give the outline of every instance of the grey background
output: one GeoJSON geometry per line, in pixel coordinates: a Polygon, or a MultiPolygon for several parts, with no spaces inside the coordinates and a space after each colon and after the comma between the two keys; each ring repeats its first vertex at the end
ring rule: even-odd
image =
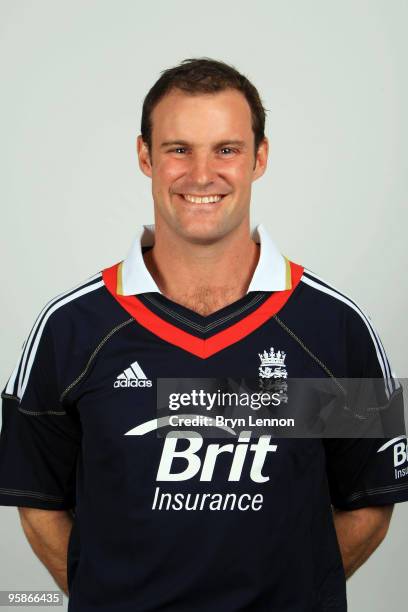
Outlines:
{"type": "MultiPolygon", "coordinates": [[[[252,223],[263,222],[287,257],[308,267],[355,299],[373,320],[398,375],[407,377],[405,313],[407,290],[405,239],[407,192],[407,38],[408,3],[397,0],[287,1],[188,1],[72,0],[0,1],[1,132],[2,280],[0,373],[4,384],[15,364],[24,339],[40,309],[49,299],[125,256],[137,225],[153,221],[150,181],[138,170],[135,141],[139,133],[142,99],[161,71],[188,57],[208,56],[232,63],[255,83],[269,112],[267,122],[270,153],[268,173],[253,185],[252,223]]],[[[350,612],[398,610],[408,592],[405,578],[408,505],[397,505],[387,540],[348,583],[350,612]]],[[[21,531],[15,508],[0,508],[1,589],[56,589],[53,581],[32,552],[21,531]]]]}

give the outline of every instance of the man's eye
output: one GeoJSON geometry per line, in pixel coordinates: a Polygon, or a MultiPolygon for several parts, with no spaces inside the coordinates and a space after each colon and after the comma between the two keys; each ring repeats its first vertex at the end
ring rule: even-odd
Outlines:
{"type": "MultiPolygon", "coordinates": [[[[186,151],[186,147],[177,147],[172,149],[171,148],[170,152],[181,153],[187,152],[186,151]]],[[[219,151],[227,151],[229,154],[235,151],[235,150],[229,147],[224,147],[219,151]]]]}

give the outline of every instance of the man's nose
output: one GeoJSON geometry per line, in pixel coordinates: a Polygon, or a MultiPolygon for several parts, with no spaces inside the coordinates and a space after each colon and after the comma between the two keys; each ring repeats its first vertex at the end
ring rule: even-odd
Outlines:
{"type": "Polygon", "coordinates": [[[192,156],[189,172],[190,179],[192,183],[202,187],[212,182],[216,175],[214,164],[209,154],[203,152],[201,153],[197,153],[192,156]]]}

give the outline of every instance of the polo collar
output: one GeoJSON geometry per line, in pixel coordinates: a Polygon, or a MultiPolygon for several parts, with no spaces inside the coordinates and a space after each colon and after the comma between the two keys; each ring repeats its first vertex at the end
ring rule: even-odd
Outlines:
{"type": "MultiPolygon", "coordinates": [[[[254,291],[266,291],[270,292],[287,290],[292,288],[290,264],[286,257],[282,255],[262,224],[259,224],[251,230],[251,238],[260,245],[260,256],[247,292],[254,291]]],[[[117,294],[125,296],[151,292],[161,293],[153,278],[145,265],[142,253],[142,247],[153,246],[155,239],[155,224],[144,224],[140,229],[132,244],[126,259],[119,265],[117,283],[117,294]]]]}

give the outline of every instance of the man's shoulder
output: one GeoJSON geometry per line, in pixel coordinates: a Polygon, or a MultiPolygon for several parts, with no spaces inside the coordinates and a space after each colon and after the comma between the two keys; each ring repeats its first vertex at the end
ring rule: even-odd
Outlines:
{"type": "Polygon", "coordinates": [[[361,303],[327,279],[304,267],[301,279],[294,295],[295,299],[289,301],[288,306],[285,310],[286,323],[311,343],[320,346],[324,345],[337,347],[341,344],[356,345],[378,348],[381,344],[378,333],[371,317],[361,303]]]}
{"type": "Polygon", "coordinates": [[[68,316],[92,306],[97,308],[102,306],[104,291],[104,284],[101,270],[100,271],[76,284],[66,289],[48,300],[42,309],[40,316],[46,315],[50,318],[56,319],[68,316]]]}
{"type": "Polygon", "coordinates": [[[4,391],[9,396],[21,399],[33,371],[38,372],[57,372],[61,388],[75,378],[79,369],[84,368],[90,356],[111,335],[113,330],[122,328],[124,321],[129,321],[129,315],[113,298],[104,285],[102,272],[99,272],[47,301],[36,317],[22,347],[20,357],[4,391]]]}
{"type": "Polygon", "coordinates": [[[288,307],[282,315],[285,323],[308,347],[326,363],[332,364],[332,371],[339,372],[339,376],[360,377],[364,375],[391,377],[391,369],[378,330],[364,307],[347,293],[316,273],[305,267],[297,290],[297,299],[289,300],[288,307]]]}
{"type": "Polygon", "coordinates": [[[107,290],[103,278],[103,272],[100,271],[66,290],[47,301],[35,320],[31,334],[35,333],[41,335],[51,333],[57,346],[63,344],[70,345],[74,340],[85,346],[91,345],[115,326],[128,316],[107,290]]]}
{"type": "Polygon", "coordinates": [[[336,322],[344,324],[348,322],[348,324],[366,327],[371,325],[371,319],[365,308],[361,305],[360,301],[351,296],[349,292],[344,290],[323,276],[317,274],[306,267],[304,267],[300,283],[299,304],[304,314],[310,319],[315,319],[322,322],[336,322]]]}

